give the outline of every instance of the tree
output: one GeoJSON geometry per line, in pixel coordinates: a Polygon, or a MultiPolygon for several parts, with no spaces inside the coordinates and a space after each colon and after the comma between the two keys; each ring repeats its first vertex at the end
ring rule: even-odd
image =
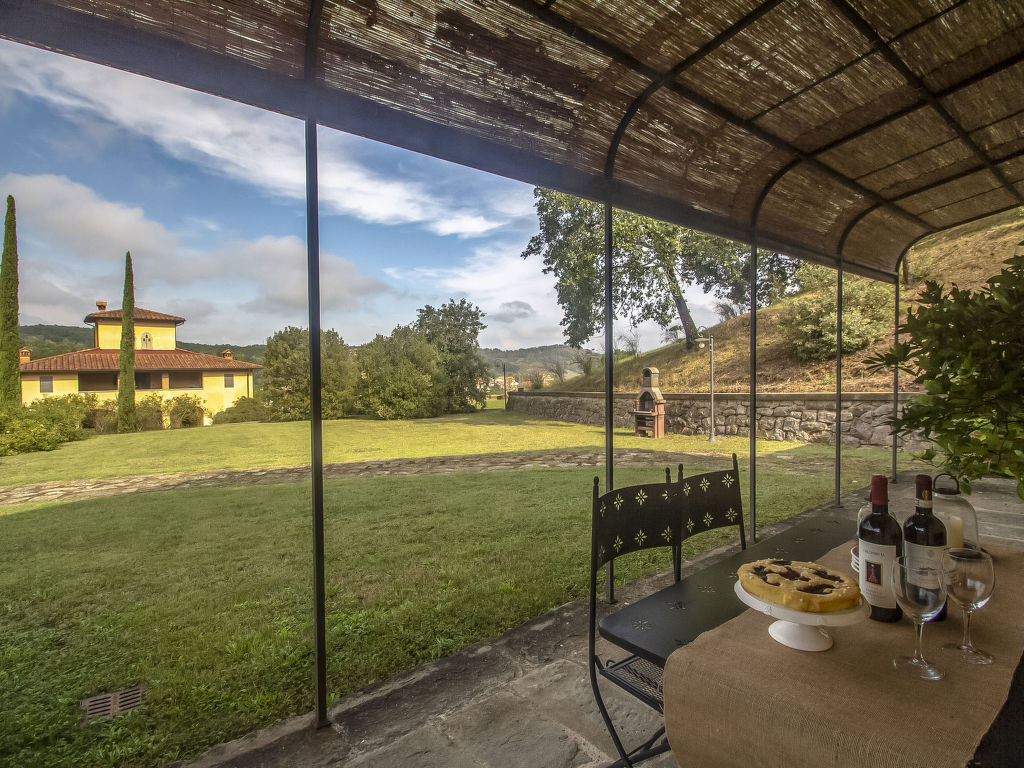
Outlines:
{"type": "Polygon", "coordinates": [[[593,370],[595,362],[599,361],[600,357],[590,350],[578,348],[571,353],[570,361],[575,365],[579,367],[582,375],[587,376],[591,374],[593,370]]]}
{"type": "Polygon", "coordinates": [[[359,402],[362,409],[383,419],[403,419],[436,416],[444,412],[445,395],[450,390],[438,348],[428,340],[425,334],[410,326],[399,326],[388,336],[378,335],[360,349],[358,357],[359,379],[359,402]]]}
{"type": "MultiPolygon", "coordinates": [[[[613,211],[613,304],[616,315],[624,318],[633,326],[650,319],[665,329],[678,320],[689,343],[699,335],[684,296],[684,288],[692,283],[729,300],[749,302],[749,249],[739,243],[661,222],[625,211],[613,211]]],[[[538,187],[534,192],[540,230],[530,241],[522,257],[542,256],[545,273],[556,275],[557,299],[563,310],[562,330],[571,346],[580,346],[604,327],[603,268],[604,252],[603,205],[538,187]]],[[[789,289],[795,262],[779,254],[759,254],[758,306],[766,306],[789,289]]]]}
{"type": "Polygon", "coordinates": [[[134,432],[137,428],[135,396],[135,341],[134,318],[134,285],[131,254],[126,252],[122,307],[122,319],[117,400],[117,432],[134,432]]]}
{"type": "Polygon", "coordinates": [[[955,285],[946,293],[938,283],[928,280],[917,309],[910,309],[898,332],[908,340],[898,342],[887,352],[867,360],[877,368],[897,365],[909,372],[926,393],[911,398],[892,426],[899,435],[919,431],[938,447],[924,452],[923,459],[934,460],[940,456],[944,469],[970,487],[968,481],[990,474],[1016,478],[1018,496],[1024,497],[1024,365],[1024,253],[1006,261],[1007,267],[978,291],[962,290],[955,285]]]}
{"type": "Polygon", "coordinates": [[[479,354],[478,335],[486,327],[482,322],[483,312],[464,298],[457,303],[451,298],[447,303],[436,309],[429,305],[417,310],[415,329],[424,335],[437,349],[444,380],[442,412],[458,412],[472,410],[485,404],[486,394],[478,388],[478,380],[488,378],[488,367],[479,354]]]}
{"type": "MultiPolygon", "coordinates": [[[[264,360],[262,393],[268,409],[268,418],[274,422],[310,419],[309,333],[307,329],[289,326],[267,339],[264,360]]],[[[354,413],[357,372],[351,351],[335,330],[321,330],[321,392],[322,416],[330,420],[354,413]]]]}
{"type": "Polygon", "coordinates": [[[0,408],[20,406],[21,400],[19,357],[18,259],[17,250],[15,199],[9,195],[7,199],[2,256],[0,260],[0,408]]]}

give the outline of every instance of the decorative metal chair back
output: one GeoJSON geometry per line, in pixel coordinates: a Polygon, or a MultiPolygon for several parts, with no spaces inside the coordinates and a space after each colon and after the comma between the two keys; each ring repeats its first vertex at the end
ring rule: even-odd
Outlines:
{"type": "Polygon", "coordinates": [[[666,467],[666,482],[624,487],[599,495],[599,478],[594,478],[592,527],[591,578],[596,581],[596,572],[605,564],[619,556],[649,548],[669,546],[677,549],[683,538],[681,511],[682,498],[682,465],[679,469],[680,480],[673,484],[670,479],[670,470],[666,467]]]}
{"type": "Polygon", "coordinates": [[[745,550],[745,534],[737,458],[732,454],[733,468],[729,470],[709,472],[684,478],[680,486],[682,497],[682,514],[682,540],[705,530],[738,525],[741,545],[745,550]]]}

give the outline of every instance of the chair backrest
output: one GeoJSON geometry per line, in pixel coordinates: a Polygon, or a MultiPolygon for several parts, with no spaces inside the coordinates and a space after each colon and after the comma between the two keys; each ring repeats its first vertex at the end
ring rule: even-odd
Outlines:
{"type": "Polygon", "coordinates": [[[670,471],[666,468],[666,482],[621,487],[599,495],[599,479],[595,476],[593,490],[591,571],[592,575],[606,563],[621,555],[649,548],[666,546],[677,547],[684,537],[680,512],[682,501],[682,482],[680,465],[680,480],[674,483],[670,479],[670,471]]]}
{"type": "Polygon", "coordinates": [[[745,550],[745,534],[740,483],[737,459],[734,453],[732,459],[733,469],[703,473],[685,478],[679,485],[679,491],[682,495],[682,538],[686,539],[695,534],[712,529],[739,525],[741,548],[745,550]]]}

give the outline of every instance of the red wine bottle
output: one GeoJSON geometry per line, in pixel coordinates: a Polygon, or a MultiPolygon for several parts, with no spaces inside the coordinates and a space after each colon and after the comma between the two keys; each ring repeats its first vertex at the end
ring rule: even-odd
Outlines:
{"type": "Polygon", "coordinates": [[[871,606],[870,618],[881,622],[896,622],[902,617],[902,611],[897,603],[892,589],[891,578],[895,559],[902,553],[902,537],[900,525],[889,515],[888,508],[887,479],[885,475],[873,475],[871,485],[871,511],[860,523],[858,529],[858,541],[860,566],[859,585],[863,597],[871,606]]]}
{"type": "MultiPolygon", "coordinates": [[[[919,473],[916,477],[915,504],[915,512],[906,521],[903,527],[904,551],[909,565],[918,568],[929,568],[934,570],[934,576],[918,586],[933,588],[938,587],[941,559],[947,543],[946,529],[942,521],[935,517],[932,510],[932,482],[930,476],[919,473]]],[[[946,617],[946,605],[941,610],[931,621],[943,621],[946,617]]]]}

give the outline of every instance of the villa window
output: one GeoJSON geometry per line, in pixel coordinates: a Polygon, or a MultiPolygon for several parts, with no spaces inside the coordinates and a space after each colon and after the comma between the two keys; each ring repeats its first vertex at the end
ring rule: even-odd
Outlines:
{"type": "Polygon", "coordinates": [[[147,372],[135,372],[135,387],[140,390],[161,389],[161,377],[159,373],[154,374],[147,372]]]}
{"type": "Polygon", "coordinates": [[[169,389],[201,389],[203,385],[202,380],[202,373],[198,371],[183,371],[179,372],[171,372],[169,375],[169,389]]]}
{"type": "Polygon", "coordinates": [[[234,375],[231,373],[225,373],[224,376],[224,388],[234,388],[234,375]]]}
{"type": "Polygon", "coordinates": [[[53,376],[40,376],[39,381],[39,389],[40,393],[53,393],[53,376]]]}
{"type": "Polygon", "coordinates": [[[78,387],[80,392],[91,392],[114,391],[118,389],[118,373],[79,373],[78,378],[78,387]]]}
{"type": "Polygon", "coordinates": [[[150,350],[153,348],[152,335],[147,332],[142,334],[140,342],[140,348],[146,350],[150,350]]]}

